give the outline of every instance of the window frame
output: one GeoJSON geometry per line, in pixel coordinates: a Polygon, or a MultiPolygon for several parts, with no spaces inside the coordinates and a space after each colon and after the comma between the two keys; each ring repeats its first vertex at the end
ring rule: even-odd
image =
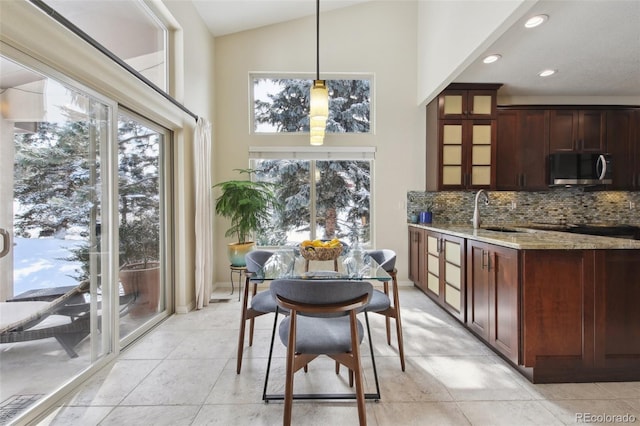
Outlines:
{"type": "MultiPolygon", "coordinates": [[[[315,161],[370,161],[369,200],[369,241],[362,248],[375,248],[376,235],[375,230],[375,170],[376,146],[344,146],[334,147],[324,145],[320,147],[302,146],[250,146],[248,154],[249,168],[251,168],[253,160],[280,160],[291,159],[307,161],[313,161],[309,174],[313,175],[313,167],[315,167],[315,161]]],[[[310,224],[316,229],[316,208],[310,206],[310,224]]],[[[311,191],[311,203],[315,205],[315,185],[310,185],[311,191]]],[[[310,232],[311,238],[317,238],[315,230],[310,232]]],[[[261,246],[268,248],[273,246],[261,246]]]]}
{"type": "MultiPolygon", "coordinates": [[[[252,135],[262,136],[285,135],[308,135],[310,131],[296,132],[264,132],[256,131],[255,113],[254,102],[255,104],[254,86],[254,80],[259,79],[292,79],[315,80],[315,73],[285,72],[259,72],[255,71],[248,74],[248,96],[249,100],[248,104],[249,132],[252,135]]],[[[353,132],[335,133],[331,132],[332,135],[343,135],[347,136],[362,135],[375,135],[375,73],[322,73],[321,78],[325,80],[369,80],[369,96],[370,100],[369,109],[369,132],[353,132]]]]}

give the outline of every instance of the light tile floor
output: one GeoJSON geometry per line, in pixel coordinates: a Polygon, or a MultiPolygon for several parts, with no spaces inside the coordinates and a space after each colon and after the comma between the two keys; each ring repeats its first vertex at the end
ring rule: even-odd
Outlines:
{"type": "MultiPolygon", "coordinates": [[[[616,418],[588,418],[579,416],[624,416],[640,424],[640,382],[533,385],[481,343],[456,321],[415,288],[403,287],[401,293],[407,371],[401,373],[394,333],[391,346],[386,345],[383,317],[371,314],[370,319],[382,396],[379,402],[367,401],[367,420],[370,425],[519,425],[605,424],[616,418]]],[[[278,425],[282,423],[282,402],[263,403],[261,399],[273,314],[257,318],[254,346],[245,348],[242,372],[236,375],[236,349],[239,320],[239,302],[234,298],[227,302],[213,303],[203,310],[173,316],[123,353],[118,360],[85,383],[65,404],[39,424],[44,425],[226,425],[278,425]]],[[[293,423],[300,425],[338,425],[357,424],[357,411],[354,401],[294,401],[293,423]]],[[[296,392],[327,391],[347,392],[345,368],[337,377],[332,360],[321,358],[311,363],[309,373],[297,372],[295,379],[296,392]]],[[[282,392],[284,387],[284,347],[277,340],[269,389],[270,393],[282,392]]],[[[367,343],[363,346],[366,392],[375,390],[367,343]]]]}

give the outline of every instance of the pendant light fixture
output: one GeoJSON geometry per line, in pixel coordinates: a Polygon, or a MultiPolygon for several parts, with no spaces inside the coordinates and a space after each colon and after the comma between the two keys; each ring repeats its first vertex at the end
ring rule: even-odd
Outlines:
{"type": "Polygon", "coordinates": [[[319,71],[319,26],[320,0],[316,0],[316,78],[313,82],[310,93],[310,145],[322,145],[324,138],[329,109],[328,106],[328,92],[325,80],[320,80],[319,71]]]}

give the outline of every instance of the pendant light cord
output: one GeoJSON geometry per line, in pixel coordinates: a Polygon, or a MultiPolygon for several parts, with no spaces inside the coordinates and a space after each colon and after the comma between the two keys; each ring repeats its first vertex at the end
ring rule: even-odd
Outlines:
{"type": "Polygon", "coordinates": [[[317,63],[316,72],[316,80],[320,80],[319,75],[319,56],[320,58],[319,51],[319,34],[320,26],[319,22],[320,4],[320,0],[316,0],[316,54],[317,52],[316,59],[316,65],[317,63]]]}

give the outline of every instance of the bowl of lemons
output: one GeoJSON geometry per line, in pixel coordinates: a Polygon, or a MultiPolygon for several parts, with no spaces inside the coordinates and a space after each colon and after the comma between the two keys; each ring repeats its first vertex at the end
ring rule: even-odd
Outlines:
{"type": "Polygon", "coordinates": [[[331,240],[306,240],[300,243],[300,252],[303,257],[308,260],[325,261],[334,260],[339,257],[343,250],[343,244],[337,239],[335,238],[331,240]]]}

